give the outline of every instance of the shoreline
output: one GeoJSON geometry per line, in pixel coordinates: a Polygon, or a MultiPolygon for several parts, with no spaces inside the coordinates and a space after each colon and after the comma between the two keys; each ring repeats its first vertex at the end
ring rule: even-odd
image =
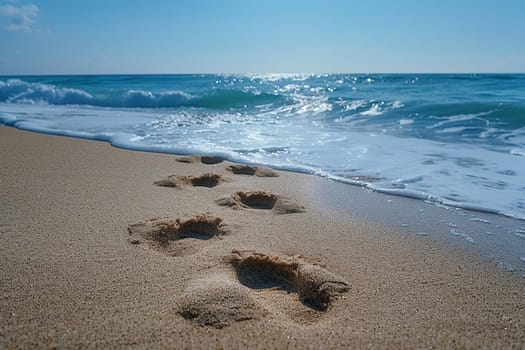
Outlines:
{"type": "MultiPolygon", "coordinates": [[[[274,169],[281,172],[296,174],[303,176],[312,176],[320,180],[313,180],[314,187],[323,188],[304,200],[311,201],[323,200],[318,209],[331,208],[327,211],[330,216],[335,212],[344,216],[349,214],[355,217],[365,217],[370,221],[383,224],[383,229],[392,229],[402,234],[429,236],[447,249],[462,249],[469,254],[474,254],[506,271],[525,278],[525,220],[498,212],[449,206],[417,197],[378,191],[366,186],[291,169],[274,169]],[[345,196],[357,196],[367,205],[355,205],[346,201],[345,196]],[[402,208],[411,207],[411,213],[406,213],[402,208]],[[402,221],[395,228],[392,222],[402,221]],[[396,206],[389,205],[397,202],[396,206]]],[[[114,148],[127,151],[158,155],[166,155],[176,157],[195,156],[191,154],[175,154],[154,149],[136,149],[113,143],[105,139],[94,139],[76,134],[65,135],[59,132],[23,129],[10,125],[3,126],[24,132],[104,143],[114,148]]],[[[266,166],[263,164],[249,163],[254,166],[266,166]]],[[[225,162],[238,164],[227,159],[222,158],[225,162]]]]}
{"type": "MultiPolygon", "coordinates": [[[[0,251],[3,258],[1,268],[2,290],[0,326],[3,346],[122,347],[126,346],[194,348],[225,347],[332,347],[464,347],[468,348],[519,347],[524,341],[525,304],[521,297],[525,291],[523,279],[468,251],[462,242],[458,247],[441,241],[434,223],[452,216],[444,210],[441,219],[434,214],[441,209],[417,201],[389,196],[342,184],[335,184],[316,176],[280,171],[276,177],[238,175],[226,170],[232,163],[225,161],[217,164],[187,163],[176,162],[177,156],[124,150],[105,143],[32,133],[7,127],[0,130],[3,157],[2,174],[2,235],[6,240],[0,251]],[[284,258],[302,255],[309,263],[317,263],[350,283],[350,290],[335,298],[326,311],[315,310],[300,301],[300,293],[252,287],[229,262],[233,250],[249,250],[284,258]],[[127,229],[129,225],[151,217],[186,218],[200,213],[220,217],[229,233],[209,239],[188,239],[176,247],[184,253],[172,255],[147,244],[130,244],[127,229]],[[240,191],[263,191],[282,196],[304,207],[304,213],[278,214],[271,210],[235,209],[217,205],[214,201],[240,191]],[[188,300],[195,307],[195,300],[227,300],[232,294],[237,301],[249,300],[218,313],[228,325],[218,328],[181,317],[180,310],[188,300]],[[177,188],[154,186],[154,182],[172,175],[194,177],[211,172],[221,177],[217,186],[197,187],[185,183],[177,188]],[[406,231],[426,224],[429,234],[423,237],[406,231]],[[245,320],[230,310],[249,309],[248,305],[256,305],[245,320]]],[[[451,229],[464,230],[462,224],[485,225],[459,213],[451,229]]],[[[214,317],[218,311],[205,304],[204,309],[214,317]]],[[[497,219],[489,218],[495,227],[497,219]]]]}
{"type": "MultiPolygon", "coordinates": [[[[446,207],[466,211],[478,212],[484,214],[493,214],[520,221],[525,223],[525,218],[522,214],[512,213],[496,207],[482,205],[469,202],[458,202],[434,193],[416,190],[407,190],[377,187],[373,182],[361,182],[352,178],[330,174],[318,169],[314,170],[306,166],[277,166],[260,162],[251,162],[250,164],[257,166],[269,166],[277,170],[309,175],[315,175],[333,181],[339,182],[346,185],[364,188],[374,192],[397,197],[409,198],[431,203],[439,207],[446,207]]],[[[7,119],[2,122],[0,120],[0,126],[10,127],[25,131],[55,136],[59,136],[86,140],[106,142],[116,148],[133,151],[160,154],[166,154],[176,156],[193,154],[180,150],[167,149],[158,145],[148,145],[136,146],[131,142],[119,139],[112,139],[112,136],[100,136],[86,135],[79,131],[60,131],[44,127],[35,126],[23,121],[23,127],[17,126],[17,119],[7,119]]],[[[244,163],[242,160],[237,160],[220,153],[216,153],[212,156],[220,157],[227,161],[244,163]]],[[[0,102],[0,106],[5,103],[0,102]]]]}

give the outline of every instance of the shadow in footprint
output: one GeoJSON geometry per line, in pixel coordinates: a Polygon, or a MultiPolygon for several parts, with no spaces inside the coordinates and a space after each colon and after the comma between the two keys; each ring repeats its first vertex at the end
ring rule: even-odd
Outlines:
{"type": "Polygon", "coordinates": [[[304,305],[319,311],[323,311],[327,310],[332,301],[337,295],[349,291],[351,285],[339,276],[317,265],[310,264],[295,258],[284,259],[279,257],[253,252],[249,252],[233,251],[231,262],[234,267],[240,282],[247,287],[254,289],[274,289],[283,290],[290,293],[297,293],[304,305]]]}
{"type": "Polygon", "coordinates": [[[274,210],[272,211],[278,214],[303,213],[306,209],[301,205],[292,201],[284,196],[262,191],[255,191],[247,192],[239,191],[229,197],[220,198],[216,201],[217,205],[226,206],[239,210],[244,208],[274,210]]]}
{"type": "Polygon", "coordinates": [[[298,266],[296,262],[281,260],[276,261],[273,257],[262,255],[253,255],[242,258],[238,254],[233,261],[236,268],[237,276],[240,282],[244,285],[252,289],[277,289],[289,292],[298,292],[295,283],[297,278],[296,273],[298,266]]]}
{"type": "Polygon", "coordinates": [[[273,209],[278,199],[278,196],[267,192],[258,191],[256,192],[237,192],[236,195],[238,199],[242,205],[255,209],[273,209]]]}
{"type": "Polygon", "coordinates": [[[192,238],[196,239],[207,240],[224,233],[222,226],[222,218],[214,217],[206,215],[197,215],[185,221],[179,221],[178,234],[179,239],[188,238],[192,238]]]}
{"type": "Polygon", "coordinates": [[[258,177],[278,177],[278,174],[272,170],[267,168],[254,166],[244,165],[229,165],[226,169],[234,174],[241,175],[247,175],[252,176],[254,175],[258,177]]]}
{"type": "Polygon", "coordinates": [[[197,176],[183,176],[171,175],[164,179],[154,182],[155,185],[163,187],[175,187],[179,188],[183,186],[204,187],[212,188],[218,185],[223,180],[221,176],[217,174],[211,173],[207,173],[197,176]]]}
{"type": "Polygon", "coordinates": [[[221,218],[204,214],[202,215],[196,215],[187,220],[174,219],[151,219],[132,224],[128,226],[129,240],[131,244],[139,244],[146,242],[153,248],[161,251],[168,255],[187,255],[195,252],[196,245],[195,241],[203,241],[208,240],[226,233],[221,218]]]}

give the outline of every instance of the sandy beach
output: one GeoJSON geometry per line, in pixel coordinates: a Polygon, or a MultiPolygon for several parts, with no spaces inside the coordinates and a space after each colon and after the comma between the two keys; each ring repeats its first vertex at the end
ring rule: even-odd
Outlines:
{"type": "MultiPolygon", "coordinates": [[[[468,250],[422,236],[400,233],[400,222],[385,223],[331,209],[320,195],[329,181],[315,176],[242,166],[214,159],[138,152],[113,148],[107,143],[38,134],[2,127],[0,131],[1,168],[0,183],[0,348],[226,348],[296,348],[327,349],[370,348],[407,349],[415,348],[518,349],[525,345],[525,285],[523,277],[505,271],[468,250]]],[[[353,206],[367,206],[367,202],[357,203],[354,198],[363,198],[363,189],[345,185],[344,195],[353,206]]],[[[383,195],[365,191],[376,199],[383,195]]]]}

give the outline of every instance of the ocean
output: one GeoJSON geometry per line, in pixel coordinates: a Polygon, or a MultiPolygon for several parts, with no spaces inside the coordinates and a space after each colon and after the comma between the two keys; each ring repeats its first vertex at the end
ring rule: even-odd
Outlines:
{"type": "Polygon", "coordinates": [[[442,206],[470,209],[525,219],[525,74],[313,74],[211,75],[100,75],[0,77],[0,124],[38,132],[106,141],[117,147],[137,150],[181,154],[200,154],[219,156],[232,161],[270,166],[274,168],[314,174],[352,185],[362,186],[379,192],[416,198],[442,206]]]}

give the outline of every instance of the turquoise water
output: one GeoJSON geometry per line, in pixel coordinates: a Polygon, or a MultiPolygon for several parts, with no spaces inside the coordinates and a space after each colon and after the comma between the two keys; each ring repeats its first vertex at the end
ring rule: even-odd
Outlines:
{"type": "Polygon", "coordinates": [[[269,74],[265,75],[161,75],[0,77],[0,123],[23,129],[107,141],[118,147],[157,152],[218,155],[234,161],[268,165],[277,168],[311,173],[382,192],[412,197],[444,205],[485,211],[525,219],[525,76],[518,74],[484,75],[450,75],[269,74]]]}

